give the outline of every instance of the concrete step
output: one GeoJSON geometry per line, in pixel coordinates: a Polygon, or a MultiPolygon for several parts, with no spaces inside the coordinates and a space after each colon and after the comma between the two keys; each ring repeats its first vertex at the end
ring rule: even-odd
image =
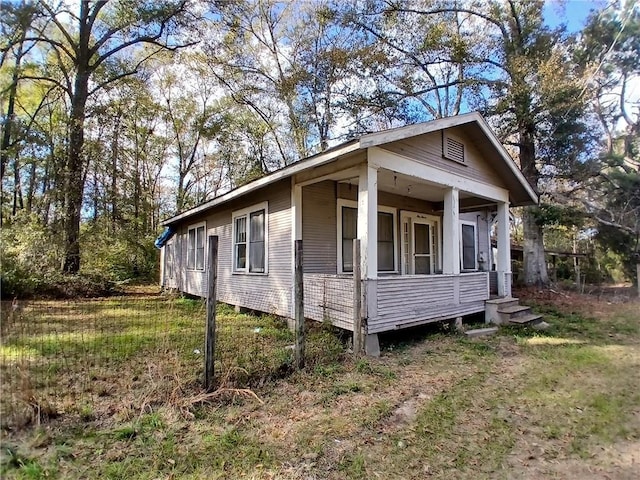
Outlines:
{"type": "Polygon", "coordinates": [[[524,326],[532,326],[542,322],[542,315],[534,314],[531,313],[529,314],[511,318],[508,321],[509,324],[521,325],[524,326]]]}
{"type": "Polygon", "coordinates": [[[498,332],[498,327],[487,327],[489,328],[484,328],[469,330],[464,332],[466,336],[473,338],[477,337],[484,336],[492,335],[498,332]]]}
{"type": "Polygon", "coordinates": [[[526,306],[518,305],[511,305],[506,307],[500,306],[498,308],[498,313],[510,316],[511,318],[527,314],[530,311],[530,307],[526,306]]]}
{"type": "Polygon", "coordinates": [[[511,306],[515,306],[519,304],[519,299],[512,297],[505,297],[503,298],[499,298],[486,300],[485,303],[491,305],[495,306],[499,309],[505,308],[511,306]]]}

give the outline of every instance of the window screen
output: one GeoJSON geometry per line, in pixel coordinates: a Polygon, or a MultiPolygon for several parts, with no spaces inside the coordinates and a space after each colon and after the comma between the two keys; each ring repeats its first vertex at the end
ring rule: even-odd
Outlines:
{"type": "Polygon", "coordinates": [[[263,273],[265,270],[265,223],[265,210],[259,210],[250,214],[250,244],[249,253],[250,251],[249,268],[249,272],[263,273]]]}
{"type": "Polygon", "coordinates": [[[241,270],[246,268],[246,252],[247,248],[246,241],[246,226],[247,220],[246,216],[236,218],[234,223],[235,231],[234,245],[235,251],[235,269],[241,270]]]}
{"type": "Polygon", "coordinates": [[[462,270],[474,270],[476,267],[476,253],[475,230],[475,226],[467,224],[462,224],[462,270]]]}
{"type": "Polygon", "coordinates": [[[392,213],[382,212],[378,212],[378,271],[391,271],[395,270],[394,253],[394,227],[393,223],[394,217],[392,213]]]}
{"type": "Polygon", "coordinates": [[[342,272],[353,272],[353,241],[357,235],[357,208],[343,207],[342,210],[342,272]]]}

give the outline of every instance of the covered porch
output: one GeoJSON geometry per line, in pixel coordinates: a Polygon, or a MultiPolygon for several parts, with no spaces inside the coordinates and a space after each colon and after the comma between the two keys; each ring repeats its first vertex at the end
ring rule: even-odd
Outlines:
{"type": "Polygon", "coordinates": [[[365,320],[365,333],[371,335],[386,331],[482,312],[490,295],[490,267],[496,264],[497,290],[499,296],[506,297],[511,295],[509,235],[509,193],[507,189],[481,181],[476,181],[386,149],[373,146],[360,155],[354,155],[337,164],[327,165],[292,178],[292,235],[295,240],[303,240],[304,258],[304,314],[306,318],[328,322],[343,329],[352,330],[356,313],[354,297],[359,282],[362,293],[360,313],[365,320]],[[491,218],[497,226],[498,257],[492,259],[489,234],[491,218]],[[353,251],[354,238],[360,245],[359,278],[354,278],[353,251]]]}

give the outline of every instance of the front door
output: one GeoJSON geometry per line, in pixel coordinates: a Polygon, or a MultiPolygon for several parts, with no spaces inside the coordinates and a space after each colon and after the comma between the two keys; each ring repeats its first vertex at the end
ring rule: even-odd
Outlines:
{"type": "Polygon", "coordinates": [[[413,221],[413,274],[429,274],[433,273],[433,255],[432,251],[433,237],[433,229],[431,224],[418,221],[413,221]]]}
{"type": "Polygon", "coordinates": [[[432,215],[414,212],[405,212],[401,213],[402,240],[401,244],[402,274],[420,274],[424,275],[431,274],[438,272],[440,263],[439,256],[439,252],[441,249],[439,242],[440,235],[439,231],[440,219],[432,215]]]}

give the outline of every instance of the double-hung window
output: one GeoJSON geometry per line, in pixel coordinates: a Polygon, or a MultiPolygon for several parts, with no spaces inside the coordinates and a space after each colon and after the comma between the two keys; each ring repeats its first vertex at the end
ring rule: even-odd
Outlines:
{"type": "Polygon", "coordinates": [[[477,270],[477,244],[476,223],[463,221],[461,224],[461,264],[462,270],[477,270]]]}
{"type": "Polygon", "coordinates": [[[204,270],[205,262],[205,229],[206,225],[204,224],[195,225],[188,228],[187,244],[187,269],[192,270],[204,270]]]}
{"type": "Polygon", "coordinates": [[[173,243],[167,243],[165,246],[165,277],[168,279],[173,279],[174,267],[173,262],[174,264],[174,257],[173,250],[174,248],[173,243]]]}
{"type": "Polygon", "coordinates": [[[232,222],[233,230],[232,234],[233,242],[233,271],[237,273],[258,273],[263,274],[267,273],[267,258],[268,260],[267,239],[268,235],[267,228],[267,219],[268,213],[267,202],[245,209],[233,212],[232,217],[232,222]]]}
{"type": "MultiPolygon", "coordinates": [[[[353,241],[357,236],[357,206],[356,202],[345,200],[338,200],[338,209],[339,255],[339,272],[344,273],[353,273],[353,241]]],[[[396,209],[380,206],[377,221],[378,234],[377,255],[379,272],[391,272],[396,271],[396,209]]]]}

